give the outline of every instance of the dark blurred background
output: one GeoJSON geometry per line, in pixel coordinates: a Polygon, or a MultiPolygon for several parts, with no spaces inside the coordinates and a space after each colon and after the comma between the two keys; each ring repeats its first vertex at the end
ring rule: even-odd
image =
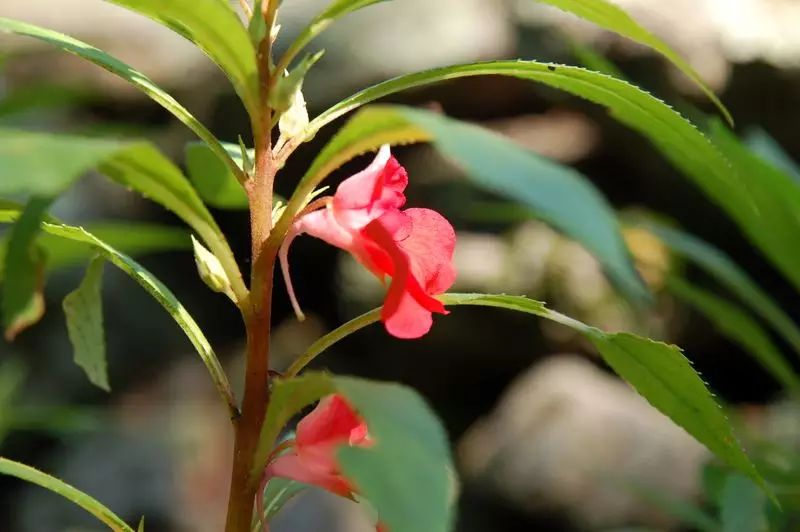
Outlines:
{"type": "MultiPolygon", "coordinates": [[[[375,325],[336,345],[318,364],[337,372],[407,383],[421,392],[444,420],[462,473],[458,531],[603,530],[624,527],[676,528],[675,521],[631,488],[628,480],[689,500],[699,495],[698,468],[709,459],[704,450],[610,374],[581,339],[559,326],[503,311],[463,308],[438,318],[431,334],[413,343],[393,339],[375,325]]],[[[82,267],[54,273],[47,282],[47,317],[12,344],[0,344],[0,397],[12,397],[0,405],[0,454],[38,466],[95,495],[131,523],[146,515],[147,531],[220,531],[226,502],[230,448],[229,426],[204,370],[181,331],[149,296],[122,274],[107,267],[104,298],[112,394],[93,388],[73,363],[60,301],[80,281],[82,267]]],[[[659,297],[648,311],[632,310],[615,293],[590,255],[539,222],[506,218],[479,206],[498,200],[473,188],[428,146],[395,150],[410,174],[409,205],[440,209],[459,229],[457,289],[522,294],[546,300],[553,308],[609,330],[631,330],[681,344],[717,395],[746,412],[760,411],[778,398],[779,386],[739,349],[714,333],[710,325],[659,291],[659,278],[649,279],[659,297]]],[[[576,64],[584,47],[610,58],[629,79],[692,117],[715,111],[677,72],[648,51],[527,0],[400,0],[374,6],[339,23],[313,45],[328,52],[308,78],[304,91],[313,115],[363,86],[405,72],[457,62],[516,57],[576,64]]],[[[619,209],[644,208],[666,214],[692,232],[722,247],[794,316],[800,315],[798,296],[739,233],[733,224],[642,139],[589,103],[523,81],[488,77],[453,81],[391,98],[407,105],[440,106],[447,114],[503,132],[531,150],[579,168],[619,209]]],[[[739,132],[758,125],[775,137],[788,153],[800,154],[800,30],[800,4],[792,0],[674,0],[668,3],[639,0],[617,1],[687,58],[733,111],[739,132]]],[[[0,115],[3,126],[151,138],[178,163],[192,134],[158,106],[100,69],[22,38],[1,37],[0,102],[27,96],[35,101],[27,111],[0,115]]],[[[145,72],[184,103],[221,138],[233,142],[248,130],[245,114],[220,73],[191,45],[150,21],[98,0],[1,0],[0,14],[61,30],[103,48],[145,72]]],[[[348,257],[314,239],[299,239],[293,249],[293,279],[309,321],[296,323],[281,283],[276,291],[274,366],[280,371],[320,334],[380,302],[383,291],[348,257]]],[[[242,370],[242,326],[226,298],[209,292],[198,278],[190,250],[145,256],[140,260],[171,288],[203,327],[237,383],[242,370]]],[[[50,493],[0,477],[0,531],[100,530],[100,526],[50,493]]],[[[55,205],[57,215],[75,224],[106,218],[178,224],[168,212],[91,174],[55,205]]],[[[309,504],[288,506],[273,530],[370,530],[350,504],[313,492],[309,504]]],[[[277,182],[278,193],[286,195],[339,124],[333,124],[299,150],[277,182]]],[[[279,50],[326,1],[284,0],[279,50]]],[[[215,214],[245,269],[249,238],[247,214],[220,210],[215,214]]],[[[631,234],[633,250],[669,264],[668,253],[641,235],[631,234]]],[[[368,164],[361,158],[335,174],[332,184],[368,164]]]]}

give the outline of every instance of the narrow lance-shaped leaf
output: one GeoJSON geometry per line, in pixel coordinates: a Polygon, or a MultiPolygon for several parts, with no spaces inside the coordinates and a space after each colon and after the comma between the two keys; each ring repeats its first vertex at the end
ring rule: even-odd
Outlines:
{"type": "Polygon", "coordinates": [[[533,213],[580,243],[598,259],[617,287],[633,301],[648,301],[649,294],[633,265],[613,210],[602,195],[586,178],[576,171],[527,151],[500,136],[475,126],[452,120],[430,112],[410,109],[398,109],[399,113],[408,119],[410,123],[430,133],[437,149],[464,169],[467,177],[476,185],[521,203],[532,209],[533,213]]]}
{"type": "Polygon", "coordinates": [[[288,502],[308,488],[310,486],[295,481],[281,478],[273,478],[268,483],[263,493],[263,515],[258,516],[262,521],[267,523],[273,519],[288,502]]]}
{"type": "Polygon", "coordinates": [[[36,196],[27,204],[11,231],[8,245],[5,252],[3,272],[4,280],[2,294],[2,314],[6,340],[13,340],[20,332],[38,321],[44,314],[45,305],[43,293],[44,277],[44,255],[35,243],[40,224],[51,200],[36,196]]]}
{"type": "Polygon", "coordinates": [[[75,290],[66,296],[63,302],[63,308],[65,313],[69,337],[74,349],[74,357],[76,364],[82,368],[91,382],[105,391],[110,391],[107,368],[106,353],[106,346],[103,322],[103,311],[101,291],[102,287],[103,269],[105,260],[98,255],[90,262],[83,280],[75,290]]]}
{"type": "MultiPolygon", "coordinates": [[[[753,479],[759,486],[768,491],[766,484],[737,441],[730,423],[702,380],[678,347],[625,333],[607,333],[547,308],[543,303],[520,296],[477,294],[446,294],[438,297],[448,306],[476,306],[502,308],[535,315],[561,324],[576,330],[592,342],[612,369],[635,388],[652,405],[734,468],[753,479]]],[[[325,349],[352,333],[380,320],[379,308],[353,320],[315,342],[311,349],[318,355],[325,349]]],[[[300,355],[305,365],[315,357],[300,355]]],[[[293,375],[303,368],[293,365],[293,375]]]]}
{"type": "Polygon", "coordinates": [[[800,234],[800,188],[794,178],[761,159],[751,151],[719,121],[712,121],[711,126],[712,138],[730,162],[739,178],[739,187],[749,197],[752,208],[740,211],[729,211],[729,215],[738,222],[740,227],[782,273],[800,290],[800,248],[796,244],[800,234]]]}
{"type": "Polygon", "coordinates": [[[800,187],[800,166],[781,146],[777,141],[763,129],[754,129],[745,136],[745,141],[748,147],[756,154],[765,161],[771,164],[785,173],[793,177],[800,187]]]}
{"type": "Polygon", "coordinates": [[[110,2],[140,13],[166,26],[195,44],[204,52],[225,72],[248,111],[251,117],[259,117],[260,113],[256,52],[248,33],[227,1],[213,0],[171,0],[167,2],[162,0],[106,0],[110,2]]]}
{"type": "Polygon", "coordinates": [[[767,489],[765,483],[735,438],[732,428],[719,405],[715,401],[705,384],[678,347],[640,337],[627,333],[606,333],[549,310],[542,311],[542,304],[523,297],[449,294],[443,298],[446,304],[492,306],[525,312],[542,316],[572,327],[585,335],[595,346],[612,369],[635,388],[652,405],[675,422],[727,463],[756,481],[762,488],[767,489]]]}
{"type": "MultiPolygon", "coordinates": [[[[187,231],[178,227],[130,221],[119,222],[115,221],[104,221],[87,224],[85,229],[117,250],[130,256],[137,256],[168,251],[187,250],[191,248],[191,242],[187,231]]],[[[61,239],[40,231],[35,241],[41,249],[46,250],[45,271],[52,271],[70,267],[85,263],[93,254],[91,247],[85,244],[61,239]]],[[[11,223],[17,220],[22,210],[22,206],[6,209],[0,206],[0,223],[11,223]]],[[[3,265],[8,238],[0,238],[0,282],[3,278],[3,265]]],[[[56,220],[47,219],[53,223],[60,223],[56,220]]]]}
{"type": "Polygon", "coordinates": [[[766,510],[769,503],[761,490],[747,477],[735,474],[728,477],[723,488],[720,511],[722,522],[722,532],[768,532],[770,529],[766,510]]]}
{"type": "Polygon", "coordinates": [[[233,420],[238,414],[238,407],[226,375],[214,351],[200,328],[185,308],[169,289],[141,265],[126,255],[117,251],[106,243],[81,228],[44,222],[41,227],[44,231],[54,236],[90,245],[99,253],[138,283],[164,308],[182,329],[203,361],[221,397],[225,403],[233,420]]]}
{"type": "Polygon", "coordinates": [[[24,194],[54,198],[90,169],[95,168],[118,183],[134,189],[173,212],[194,229],[230,273],[232,289],[239,300],[246,298],[247,291],[232,252],[218,226],[189,181],[177,167],[148,142],[125,142],[101,140],[85,137],[47,134],[0,129],[0,196],[11,196],[24,194]]]}
{"type": "Polygon", "coordinates": [[[63,497],[82,508],[98,519],[114,532],[133,532],[132,528],[99,501],[68,484],[56,478],[34,468],[8,459],[0,457],[0,474],[12,476],[39,486],[63,497]]]}
{"type": "Polygon", "coordinates": [[[738,297],[740,301],[768,323],[791,344],[796,352],[800,355],[800,330],[792,320],[774,301],[766,292],[762,289],[729,257],[716,247],[688,233],[651,221],[636,224],[652,232],[668,247],[674,252],[684,257],[701,268],[738,297]]]}
{"type": "Polygon", "coordinates": [[[608,0],[535,0],[542,3],[548,4],[575,15],[606,29],[653,49],[669,60],[699,87],[718,108],[728,122],[732,124],[733,120],[729,112],[714,93],[703,81],[698,73],[692,68],[690,64],[663,41],[648,31],[621,8],[608,0]]]}
{"type": "Polygon", "coordinates": [[[740,307],[677,278],[673,278],[668,281],[668,289],[680,299],[707,317],[720,333],[743,347],[778,381],[785,387],[795,393],[800,393],[800,379],[759,323],[740,307]]]}
{"type": "Polygon", "coordinates": [[[37,196],[53,199],[73,184],[76,180],[103,160],[111,157],[126,147],[125,143],[117,141],[75,136],[57,135],[29,132],[12,129],[0,128],[0,197],[37,196]]]}
{"type": "Polygon", "coordinates": [[[158,86],[144,74],[116,58],[91,45],[66,35],[30,24],[0,17],[0,31],[31,37],[42,41],[87,60],[120,77],[144,93],[190,128],[229,169],[241,182],[244,178],[214,135],[185,108],[180,103],[158,86]]]}
{"type": "MultiPolygon", "coordinates": [[[[188,143],[185,149],[185,161],[188,175],[199,194],[206,204],[214,208],[238,210],[247,208],[249,204],[247,194],[237,181],[235,175],[215,155],[206,145],[198,142],[188,143]]],[[[240,146],[224,142],[223,147],[238,166],[243,167],[244,162],[241,153],[240,146]]]]}

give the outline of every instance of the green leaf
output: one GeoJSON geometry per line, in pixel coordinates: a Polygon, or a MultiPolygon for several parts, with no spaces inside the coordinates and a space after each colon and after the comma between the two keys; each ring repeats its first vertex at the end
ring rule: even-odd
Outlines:
{"type": "Polygon", "coordinates": [[[740,301],[768,323],[791,344],[796,352],[800,355],[800,330],[788,315],[735,263],[719,249],[704,241],[687,233],[664,225],[649,221],[640,225],[653,233],[666,245],[675,252],[683,256],[704,270],[739,298],[740,301]]]}
{"type": "Polygon", "coordinates": [[[46,199],[36,196],[25,207],[11,231],[5,254],[3,272],[2,313],[5,338],[11,341],[23,330],[39,321],[44,314],[45,306],[43,293],[44,283],[44,258],[40,250],[35,244],[40,224],[50,203],[50,199],[46,199]]]}
{"type": "MultiPolygon", "coordinates": [[[[191,249],[191,243],[189,235],[185,229],[170,226],[132,221],[103,221],[89,223],[84,226],[87,231],[117,250],[131,256],[137,256],[168,251],[181,251],[191,249]]],[[[90,245],[83,243],[66,240],[40,232],[36,241],[40,248],[46,251],[46,270],[50,271],[74,266],[86,262],[94,253],[90,245]]],[[[16,205],[0,206],[0,223],[11,223],[18,220],[24,206],[16,205]]],[[[0,238],[0,280],[3,280],[2,259],[7,239],[0,238]]],[[[61,223],[51,217],[46,220],[53,223],[61,223]]]]}
{"type": "Polygon", "coordinates": [[[215,222],[190,182],[176,166],[151,144],[143,142],[129,145],[126,149],[103,161],[98,166],[100,171],[111,179],[122,185],[133,189],[171,211],[192,227],[205,238],[209,229],[218,230],[215,222]]]}
{"type": "Polygon", "coordinates": [[[100,172],[124,186],[134,189],[173,212],[193,228],[224,266],[229,275],[233,292],[238,300],[246,300],[248,292],[232,252],[218,226],[189,181],[177,167],[148,142],[116,142],[87,138],[0,129],[0,195],[9,196],[24,194],[52,197],[60,193],[90,168],[97,167],[100,172]]]}
{"type": "Polygon", "coordinates": [[[139,522],[137,529],[137,532],[145,532],[145,518],[143,515],[139,522]]]}
{"type": "MultiPolygon", "coordinates": [[[[27,86],[13,91],[0,98],[0,119],[4,120],[10,117],[31,112],[73,106],[89,102],[92,96],[91,92],[70,87],[48,84],[37,84],[27,86]]],[[[0,31],[3,31],[4,21],[0,16],[0,31]]]]}
{"type": "Polygon", "coordinates": [[[213,0],[171,0],[167,2],[160,0],[106,0],[110,2],[140,13],[166,26],[195,44],[225,72],[248,111],[251,117],[259,117],[260,113],[256,51],[245,28],[227,1],[213,0]]]}
{"type": "Polygon", "coordinates": [[[90,169],[97,168],[112,179],[123,185],[134,189],[172,211],[205,237],[213,230],[218,230],[213,219],[194,189],[179,169],[148,142],[122,142],[83,137],[0,129],[0,194],[7,196],[29,195],[52,198],[61,193],[90,169]]]}
{"type": "MultiPolygon", "coordinates": [[[[138,256],[169,251],[183,251],[191,249],[191,243],[187,230],[170,226],[130,221],[103,221],[90,223],[85,226],[86,230],[118,251],[130,256],[138,256]]],[[[84,262],[94,252],[87,245],[61,239],[43,232],[38,241],[41,247],[47,250],[47,269],[52,270],[73,266],[84,262]]]]}
{"type": "Polygon", "coordinates": [[[718,121],[712,121],[711,128],[713,138],[716,144],[731,162],[738,177],[738,188],[746,197],[748,201],[740,205],[740,209],[727,212],[748,236],[797,289],[800,289],[800,248],[796,244],[800,234],[800,189],[794,179],[760,158],[751,151],[718,121]]]}
{"type": "Polygon", "coordinates": [[[296,198],[314,188],[330,172],[351,158],[386,143],[397,144],[431,140],[437,149],[459,165],[467,178],[480,187],[519,202],[529,208],[529,213],[542,219],[582,244],[599,260],[615,284],[633,301],[648,301],[649,294],[633,265],[613,210],[600,193],[577,171],[539,156],[492,132],[429,112],[397,106],[371,106],[356,114],[319,154],[301,183],[296,198]]]}
{"type": "Polygon", "coordinates": [[[262,518],[264,522],[270,522],[281,510],[289,501],[309,487],[308,485],[292,480],[275,477],[269,480],[263,494],[264,506],[264,510],[262,518]]]}
{"type": "Polygon", "coordinates": [[[761,158],[792,177],[800,184],[800,165],[791,158],[775,139],[762,129],[758,128],[749,132],[745,138],[745,142],[749,148],[761,158]]]}
{"type": "Polygon", "coordinates": [[[270,405],[262,431],[254,471],[258,476],[264,468],[268,454],[282,427],[303,408],[331,393],[341,393],[364,418],[375,443],[368,448],[340,447],[339,457],[343,473],[358,486],[360,495],[364,496],[378,512],[381,520],[392,532],[415,532],[421,530],[433,532],[448,532],[452,519],[451,513],[454,497],[454,473],[447,439],[443,429],[430,409],[420,397],[410,389],[400,385],[371,382],[353,378],[332,376],[322,373],[309,373],[299,378],[274,381],[270,405]]]}
{"type": "Polygon", "coordinates": [[[346,477],[354,481],[361,493],[378,512],[380,520],[393,532],[448,532],[453,522],[452,510],[455,497],[455,475],[446,434],[435,415],[421,397],[409,388],[396,384],[380,383],[345,377],[333,377],[338,392],[345,396],[365,420],[375,444],[368,448],[340,447],[338,454],[342,469],[346,477]]]}
{"type": "Polygon", "coordinates": [[[759,323],[740,307],[677,278],[673,278],[668,281],[668,289],[680,299],[704,315],[721,334],[741,346],[778,381],[788,389],[796,393],[800,392],[800,379],[764,330],[759,323]]]}
{"type": "MultiPolygon", "coordinates": [[[[606,333],[557,312],[547,309],[543,303],[521,296],[477,294],[445,294],[438,297],[447,306],[465,305],[502,308],[539,316],[574,329],[592,342],[612,369],[635,388],[649,402],[732,467],[747,475],[768,491],[764,481],[736,440],[730,423],[702,380],[678,347],[640,337],[627,333],[606,333]]],[[[380,320],[380,308],[357,318],[319,339],[310,349],[316,356],[339,340],[370,324],[380,320]]],[[[306,365],[315,357],[304,354],[300,358],[306,365]]],[[[303,368],[292,364],[293,375],[303,368]]]]}
{"type": "Polygon", "coordinates": [[[164,308],[182,329],[203,361],[220,395],[226,404],[232,418],[238,417],[238,408],[226,375],[214,351],[198,325],[185,308],[169,289],[141,265],[126,255],[116,250],[82,228],[45,222],[41,225],[43,230],[54,236],[90,245],[99,253],[138,283],[164,308]]]}
{"type": "Polygon", "coordinates": [[[389,0],[334,0],[316,19],[317,22],[336,19],[344,16],[350,13],[364,8],[374,4],[389,0]]]}
{"type": "MultiPolygon", "coordinates": [[[[245,191],[229,168],[224,165],[206,145],[196,142],[187,144],[185,152],[187,172],[202,199],[210,206],[221,209],[230,209],[235,210],[248,208],[248,199],[245,191]]],[[[242,167],[244,163],[239,145],[224,143],[223,147],[238,166],[242,167]]]]}
{"type": "Polygon", "coordinates": [[[629,81],[623,72],[609,59],[589,46],[577,40],[572,39],[569,43],[571,51],[579,63],[581,65],[590,70],[596,71],[622,80],[629,81]]]}
{"type": "Polygon", "coordinates": [[[130,145],[128,148],[101,162],[98,167],[103,174],[126,187],[130,187],[173,212],[190,226],[205,243],[222,264],[228,274],[233,292],[238,300],[244,300],[247,296],[247,290],[232,252],[222,232],[191,184],[179,169],[151,144],[142,142],[130,145]]]}
{"type": "Polygon", "coordinates": [[[730,475],[727,480],[723,489],[721,503],[722,532],[767,532],[769,528],[766,511],[768,501],[762,490],[748,478],[741,475],[730,475]]]}
{"type": "Polygon", "coordinates": [[[280,77],[276,85],[270,95],[270,105],[276,112],[280,114],[286,111],[290,108],[295,96],[301,89],[306,76],[309,70],[321,59],[324,54],[324,49],[313,54],[309,54],[304,57],[300,64],[285,76],[280,77]]]}
{"type": "Polygon", "coordinates": [[[732,124],[733,120],[729,112],[714,93],[703,81],[697,72],[692,68],[690,64],[674,51],[663,41],[644,28],[622,9],[608,0],[535,0],[553,6],[582,18],[599,26],[650,48],[656,51],[666,58],[695,83],[718,108],[725,118],[727,122],[732,124]]]}
{"type": "Polygon", "coordinates": [[[222,162],[228,166],[232,172],[236,172],[236,168],[215,136],[183,106],[146,76],[125,63],[95,47],[66,35],[44,28],[19,21],[0,17],[0,32],[11,33],[31,37],[45,42],[65,51],[76,55],[93,63],[118,76],[128,82],[151,98],[181,121],[203,140],[222,162]]]}
{"type": "Polygon", "coordinates": [[[14,404],[27,376],[27,368],[17,359],[4,356],[4,360],[0,361],[0,445],[7,435],[13,428],[13,414],[15,411],[14,404]]]}
{"type": "Polygon", "coordinates": [[[525,150],[505,138],[481,128],[425,111],[409,109],[398,109],[412,124],[430,133],[438,150],[458,164],[473,183],[490,191],[521,203],[530,208],[532,213],[579,242],[599,260],[614,283],[632,300],[647,301],[650,295],[633,265],[613,209],[595,187],[579,172],[525,150]]]}
{"type": "Polygon", "coordinates": [[[494,61],[444,67],[398,77],[368,88],[334,105],[313,120],[307,129],[307,136],[311,136],[322,127],[339,117],[369,102],[404,90],[451,79],[482,75],[504,75],[538,82],[570,93],[607,107],[614,118],[643,135],[665,154],[673,164],[687,174],[713,199],[733,216],[744,206],[751,210],[750,198],[740,187],[740,177],[731,171],[730,164],[707,138],[688,121],[664,103],[638,88],[624,81],[577,67],[528,61],[494,61]]]}
{"type": "Polygon", "coordinates": [[[52,198],[60,194],[76,180],[103,160],[111,157],[125,148],[125,144],[117,141],[74,136],[66,136],[7,129],[0,128],[0,195],[7,197],[26,195],[52,198]]]}
{"type": "Polygon", "coordinates": [[[757,481],[764,490],[768,489],[752,463],[744,452],[735,437],[729,422],[700,377],[678,347],[624,333],[593,335],[590,339],[614,371],[633,386],[648,402],[683,428],[716,455],[734,468],[757,481]]]}
{"type": "Polygon", "coordinates": [[[255,0],[252,7],[252,11],[253,15],[248,24],[248,31],[252,44],[257,48],[259,44],[266,36],[267,29],[266,26],[266,22],[263,15],[263,0],[255,0]]]}
{"type": "Polygon", "coordinates": [[[101,295],[104,258],[97,256],[90,262],[83,280],[75,290],[66,296],[63,302],[63,307],[66,318],[69,337],[74,349],[74,357],[76,364],[82,368],[91,382],[105,391],[110,391],[107,369],[105,336],[103,324],[102,299],[101,295]]]}
{"type": "Polygon", "coordinates": [[[106,525],[114,532],[133,532],[132,528],[99,501],[64,482],[32,467],[4,458],[0,458],[0,474],[9,475],[40,486],[61,496],[81,507],[106,525]]]}

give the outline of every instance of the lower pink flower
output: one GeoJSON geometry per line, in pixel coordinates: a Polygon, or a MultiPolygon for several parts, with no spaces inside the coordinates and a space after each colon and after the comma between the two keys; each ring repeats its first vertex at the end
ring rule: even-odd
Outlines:
{"type": "MultiPolygon", "coordinates": [[[[366,447],[371,445],[366,424],[343,397],[337,394],[322,399],[314,410],[298,423],[295,439],[289,447],[289,451],[279,455],[267,466],[262,485],[262,491],[269,478],[280,477],[320,487],[338,495],[352,499],[356,488],[344,477],[337,463],[336,456],[337,449],[343,445],[366,447]]],[[[379,522],[376,526],[376,532],[389,532],[388,526],[379,522]]],[[[264,509],[259,507],[259,515],[264,515],[264,509]]]]}
{"type": "Polygon", "coordinates": [[[447,314],[443,304],[433,296],[446,292],[454,282],[456,274],[452,261],[455,245],[455,233],[450,223],[438,213],[429,209],[400,209],[405,203],[404,191],[408,182],[406,171],[391,155],[388,146],[384,146],[367,169],[343,181],[332,198],[328,198],[324,208],[305,214],[296,221],[280,252],[281,263],[291,299],[297,313],[301,315],[290,279],[288,268],[288,247],[297,235],[307,233],[349,252],[381,281],[390,276],[391,280],[381,316],[389,333],[400,338],[417,338],[427,333],[432,325],[432,312],[447,314]]]}
{"type": "Polygon", "coordinates": [[[298,423],[295,440],[290,451],[277,457],[267,468],[266,477],[281,477],[320,487],[341,496],[350,497],[353,491],[353,487],[342,474],[336,460],[336,451],[341,445],[360,446],[370,446],[366,425],[341,395],[332,395],[323,399],[314,410],[298,423]]]}

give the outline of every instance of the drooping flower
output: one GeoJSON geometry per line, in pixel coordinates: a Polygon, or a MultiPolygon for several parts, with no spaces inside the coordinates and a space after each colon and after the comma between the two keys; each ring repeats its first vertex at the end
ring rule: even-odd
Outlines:
{"type": "Polygon", "coordinates": [[[288,249],[293,239],[299,234],[308,233],[348,252],[383,282],[388,275],[391,280],[382,311],[382,319],[389,333],[400,338],[419,338],[431,329],[433,312],[447,314],[444,305],[433,296],[443,293],[452,286],[456,275],[452,261],[455,244],[455,233],[450,223],[434,210],[416,208],[401,210],[406,200],[404,192],[409,180],[406,171],[391,154],[388,146],[383,146],[370,166],[342,182],[333,197],[324,202],[324,208],[303,215],[295,223],[280,252],[281,263],[289,294],[296,312],[301,315],[288,272],[288,249]]]}
{"type": "Polygon", "coordinates": [[[353,491],[353,486],[342,474],[336,460],[336,451],[341,445],[360,446],[367,446],[371,444],[365,423],[341,395],[332,395],[321,400],[315,409],[298,423],[295,440],[289,451],[277,457],[267,468],[265,478],[280,477],[320,487],[338,495],[350,497],[353,491]]]}

